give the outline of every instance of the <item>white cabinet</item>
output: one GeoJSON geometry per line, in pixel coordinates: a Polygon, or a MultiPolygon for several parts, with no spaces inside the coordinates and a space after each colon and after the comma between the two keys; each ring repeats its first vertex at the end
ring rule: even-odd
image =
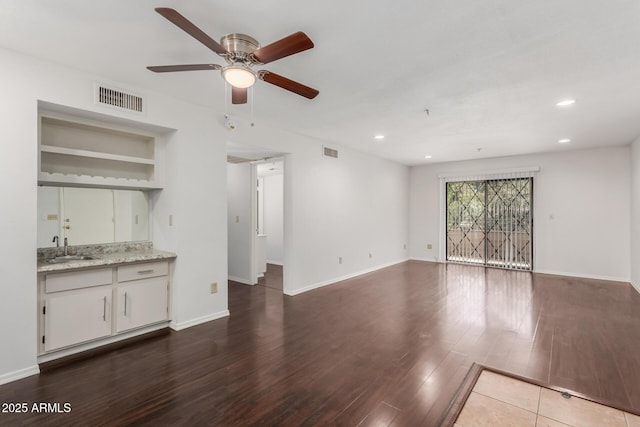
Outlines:
{"type": "Polygon", "coordinates": [[[44,351],[50,351],[87,341],[111,335],[111,309],[112,291],[110,286],[101,286],[94,288],[84,289],[79,291],[59,292],[48,295],[45,300],[45,323],[43,339],[44,351]]]}
{"type": "Polygon", "coordinates": [[[168,280],[167,276],[162,276],[153,278],[137,280],[129,282],[125,285],[119,285],[117,289],[117,303],[116,332],[121,332],[146,325],[168,320],[168,280]]]}
{"type": "Polygon", "coordinates": [[[170,264],[168,260],[129,264],[113,267],[44,274],[39,278],[39,298],[40,302],[39,327],[39,354],[42,355],[104,338],[115,338],[119,335],[152,325],[167,323],[170,319],[169,291],[170,287],[170,264]]]}

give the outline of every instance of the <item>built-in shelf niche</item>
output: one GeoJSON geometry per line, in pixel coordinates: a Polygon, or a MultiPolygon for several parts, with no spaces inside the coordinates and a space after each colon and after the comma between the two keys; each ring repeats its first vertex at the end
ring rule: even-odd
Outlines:
{"type": "Polygon", "coordinates": [[[39,183],[45,185],[71,185],[105,187],[117,187],[143,189],[161,188],[160,172],[161,164],[159,157],[160,149],[154,135],[104,124],[89,123],[82,119],[74,120],[57,117],[44,113],[40,115],[39,174],[39,183]]]}

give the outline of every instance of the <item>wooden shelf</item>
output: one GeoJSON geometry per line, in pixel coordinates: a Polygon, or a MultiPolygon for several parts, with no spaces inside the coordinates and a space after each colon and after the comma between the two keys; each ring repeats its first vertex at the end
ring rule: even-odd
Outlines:
{"type": "Polygon", "coordinates": [[[89,158],[93,158],[116,161],[134,163],[151,165],[155,165],[155,161],[151,159],[121,155],[110,154],[84,150],[73,149],[46,145],[41,145],[41,151],[44,152],[89,158]]]}
{"type": "Polygon", "coordinates": [[[57,114],[41,113],[39,132],[39,184],[46,185],[79,186],[109,188],[152,189],[162,188],[159,178],[160,174],[162,154],[154,136],[146,132],[114,125],[112,127],[107,123],[98,123],[75,117],[61,117],[57,114]]]}
{"type": "Polygon", "coordinates": [[[155,181],[120,178],[113,178],[98,176],[79,175],[56,173],[40,172],[38,178],[40,184],[64,186],[75,186],[84,187],[107,188],[140,189],[144,190],[153,189],[158,189],[162,188],[155,181]]]}

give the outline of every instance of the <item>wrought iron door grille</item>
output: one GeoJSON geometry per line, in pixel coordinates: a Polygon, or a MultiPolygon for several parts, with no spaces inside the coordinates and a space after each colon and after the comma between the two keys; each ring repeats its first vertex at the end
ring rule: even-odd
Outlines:
{"type": "Polygon", "coordinates": [[[514,178],[489,180],[448,182],[446,187],[447,207],[447,224],[446,233],[447,261],[458,262],[521,270],[532,270],[532,178],[514,178]]]}

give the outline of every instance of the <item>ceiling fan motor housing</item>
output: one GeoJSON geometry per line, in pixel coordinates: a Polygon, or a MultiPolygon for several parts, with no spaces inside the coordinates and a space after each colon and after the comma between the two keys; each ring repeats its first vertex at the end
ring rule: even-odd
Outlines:
{"type": "Polygon", "coordinates": [[[256,50],[260,48],[259,42],[253,38],[247,35],[238,33],[233,33],[223,36],[220,41],[220,44],[231,54],[229,59],[232,63],[237,61],[246,62],[249,60],[249,56],[256,50]]]}

